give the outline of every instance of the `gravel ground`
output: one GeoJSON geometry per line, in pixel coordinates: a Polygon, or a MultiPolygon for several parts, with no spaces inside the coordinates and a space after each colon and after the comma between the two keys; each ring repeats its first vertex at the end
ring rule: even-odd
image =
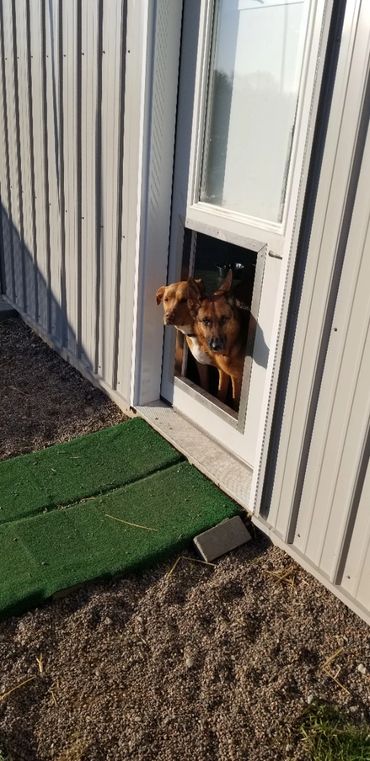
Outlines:
{"type": "MultiPolygon", "coordinates": [[[[88,585],[23,616],[0,623],[0,741],[11,754],[12,761],[153,761],[194,761],[305,761],[307,757],[297,731],[300,718],[312,700],[326,700],[346,710],[355,721],[370,718],[370,630],[366,625],[279,550],[257,533],[252,543],[219,561],[215,568],[196,563],[191,553],[177,564],[171,575],[172,561],[142,575],[88,585]]],[[[11,321],[0,325],[3,346],[1,384],[5,391],[9,381],[18,390],[11,399],[1,394],[0,411],[13,419],[1,433],[3,455],[17,454],[120,420],[120,413],[19,323],[11,321]],[[50,421],[44,403],[41,423],[34,435],[37,420],[24,432],[24,407],[18,402],[27,391],[28,416],[37,416],[40,402],[34,398],[42,383],[42,396],[50,401],[50,421]]]]}

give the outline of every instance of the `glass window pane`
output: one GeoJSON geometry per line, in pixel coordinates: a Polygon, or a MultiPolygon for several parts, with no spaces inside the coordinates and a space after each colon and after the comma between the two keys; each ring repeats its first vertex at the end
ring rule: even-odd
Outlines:
{"type": "Polygon", "coordinates": [[[216,0],[209,84],[200,200],[232,211],[275,222],[282,221],[293,134],[294,130],[309,0],[216,0]]]}

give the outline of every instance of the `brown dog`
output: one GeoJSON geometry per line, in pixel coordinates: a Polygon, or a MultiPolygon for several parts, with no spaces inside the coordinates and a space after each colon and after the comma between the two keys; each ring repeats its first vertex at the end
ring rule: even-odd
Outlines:
{"type": "Polygon", "coordinates": [[[231,269],[225,280],[218,290],[210,296],[205,296],[199,288],[197,282],[190,278],[188,282],[189,292],[188,306],[190,314],[194,321],[194,329],[199,341],[201,349],[208,354],[212,361],[217,367],[219,372],[218,397],[221,401],[225,401],[230,380],[231,378],[233,406],[238,410],[240,396],[247,337],[247,314],[236,306],[235,297],[230,293],[232,281],[232,274],[231,269]]]}
{"type": "MultiPolygon", "coordinates": [[[[194,328],[194,321],[189,311],[188,302],[189,290],[188,281],[180,281],[175,283],[159,287],[156,293],[156,300],[158,305],[162,302],[164,313],[164,325],[173,325],[178,331],[184,335],[189,349],[196,360],[200,380],[200,384],[204,389],[208,389],[208,370],[207,365],[213,365],[214,363],[209,353],[205,351],[201,348],[196,334],[194,328]]],[[[181,373],[181,349],[178,339],[176,345],[176,369],[181,373]]],[[[201,279],[191,280],[199,294],[204,294],[204,289],[203,282],[201,279]]]]}

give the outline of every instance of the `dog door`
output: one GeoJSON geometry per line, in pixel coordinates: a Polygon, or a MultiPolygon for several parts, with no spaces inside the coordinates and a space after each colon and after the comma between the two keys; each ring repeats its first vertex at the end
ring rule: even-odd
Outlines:
{"type": "MultiPolygon", "coordinates": [[[[264,341],[258,326],[258,315],[265,257],[263,248],[260,253],[216,240],[212,237],[186,230],[184,237],[184,250],[182,264],[181,279],[185,280],[191,276],[198,282],[205,297],[210,296],[220,290],[228,277],[232,282],[227,295],[239,321],[238,332],[229,338],[230,352],[234,349],[233,342],[240,344],[242,361],[241,379],[242,387],[240,399],[233,399],[231,377],[227,384],[227,389],[224,399],[220,401],[218,392],[219,376],[217,364],[212,361],[213,353],[209,348],[209,359],[212,364],[202,364],[196,352],[191,350],[192,341],[187,342],[181,332],[176,336],[177,348],[174,370],[175,375],[204,395],[205,403],[210,402],[235,420],[239,428],[243,429],[247,403],[252,359],[257,331],[259,342],[264,341]]],[[[206,346],[211,337],[205,328],[202,340],[206,346]]],[[[268,351],[265,344],[264,364],[267,364],[268,351]]],[[[226,322],[225,329],[226,341],[228,338],[228,327],[226,322]]],[[[199,339],[195,334],[195,341],[199,346],[199,339]]],[[[196,332],[196,325],[192,330],[196,332]]]]}

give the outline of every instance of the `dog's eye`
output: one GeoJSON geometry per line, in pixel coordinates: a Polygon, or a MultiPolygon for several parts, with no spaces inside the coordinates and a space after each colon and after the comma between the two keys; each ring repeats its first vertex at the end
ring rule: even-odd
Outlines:
{"type": "Polygon", "coordinates": [[[222,316],[220,319],[220,323],[221,325],[225,325],[228,320],[229,319],[225,316],[222,316]]]}
{"type": "Polygon", "coordinates": [[[204,318],[202,321],[205,326],[207,327],[211,325],[211,320],[208,318],[204,318]]]}
{"type": "Polygon", "coordinates": [[[185,303],[187,302],[187,298],[185,297],[180,299],[180,303],[185,303]]]}
{"type": "Polygon", "coordinates": [[[168,297],[165,297],[164,300],[164,302],[168,302],[169,301],[168,297]]]}

